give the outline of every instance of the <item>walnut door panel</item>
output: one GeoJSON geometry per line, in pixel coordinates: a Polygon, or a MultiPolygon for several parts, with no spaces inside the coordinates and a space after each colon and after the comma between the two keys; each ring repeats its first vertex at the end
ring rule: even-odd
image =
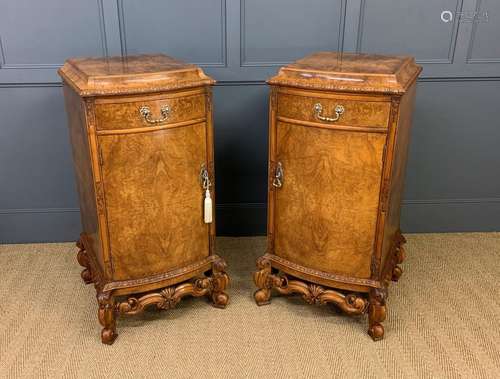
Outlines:
{"type": "Polygon", "coordinates": [[[379,128],[387,129],[390,110],[390,102],[386,101],[369,101],[365,100],[361,101],[349,96],[329,97],[323,97],[301,96],[288,93],[280,93],[278,96],[278,116],[296,120],[311,122],[317,122],[332,126],[336,125],[379,128]],[[319,118],[318,115],[323,117],[334,118],[338,116],[338,120],[333,122],[324,121],[319,118]],[[343,106],[343,112],[337,115],[334,109],[338,106],[343,106]],[[320,104],[322,109],[319,113],[315,108],[316,104],[320,104]]]}
{"type": "Polygon", "coordinates": [[[131,129],[149,127],[199,119],[203,119],[206,113],[205,108],[205,102],[206,96],[204,92],[196,91],[186,92],[186,97],[179,93],[174,97],[170,94],[152,95],[139,97],[111,99],[103,99],[97,100],[95,109],[97,122],[97,130],[104,130],[131,129]],[[150,120],[156,120],[165,119],[160,123],[148,123],[145,119],[144,115],[140,111],[142,107],[147,107],[150,111],[150,120]],[[162,108],[168,107],[168,113],[162,113],[162,108]]]}
{"type": "Polygon", "coordinates": [[[207,163],[206,139],[206,123],[199,123],[184,127],[157,130],[146,133],[119,134],[100,136],[99,143],[102,154],[102,168],[112,262],[115,280],[135,279],[160,273],[196,262],[209,255],[209,230],[203,219],[203,192],[199,178],[201,165],[207,163]]]}
{"type": "Polygon", "coordinates": [[[277,145],[275,161],[281,162],[284,173],[283,186],[275,190],[276,196],[274,228],[275,232],[275,254],[303,266],[322,271],[349,275],[361,278],[369,278],[372,252],[374,245],[383,159],[383,153],[386,135],[382,133],[356,132],[310,127],[297,124],[278,122],[276,126],[277,130],[277,145]]]}

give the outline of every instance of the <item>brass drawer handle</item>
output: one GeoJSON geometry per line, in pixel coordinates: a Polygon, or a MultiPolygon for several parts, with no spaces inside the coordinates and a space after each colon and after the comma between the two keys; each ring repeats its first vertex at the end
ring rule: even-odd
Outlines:
{"type": "Polygon", "coordinates": [[[273,186],[277,188],[281,188],[283,184],[284,174],[284,172],[283,167],[281,162],[278,162],[275,169],[274,177],[272,183],[273,186]]]}
{"type": "Polygon", "coordinates": [[[323,111],[323,107],[320,103],[316,103],[314,106],[315,117],[320,120],[322,121],[329,122],[333,122],[337,121],[344,112],[345,110],[344,106],[340,105],[336,105],[335,108],[335,117],[329,117],[321,115],[322,111],[323,111]]]}
{"type": "Polygon", "coordinates": [[[163,105],[160,110],[161,114],[161,118],[157,119],[153,119],[152,117],[152,113],[149,107],[147,106],[141,106],[139,110],[140,115],[142,116],[147,123],[155,125],[164,122],[168,119],[171,110],[168,105],[163,105]]]}

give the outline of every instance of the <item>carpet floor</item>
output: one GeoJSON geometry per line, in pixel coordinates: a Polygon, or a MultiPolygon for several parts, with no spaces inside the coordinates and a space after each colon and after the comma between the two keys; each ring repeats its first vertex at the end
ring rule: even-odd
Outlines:
{"type": "Polygon", "coordinates": [[[231,298],[229,306],[224,310],[214,308],[204,299],[184,299],[176,309],[163,312],[152,310],[142,315],[118,319],[118,340],[111,346],[102,345],[99,338],[100,328],[97,322],[94,286],[85,286],[79,277],[80,269],[75,259],[76,249],[71,243],[11,245],[0,245],[0,378],[7,378],[116,378],[166,377],[171,378],[380,378],[500,378],[500,233],[470,233],[466,234],[431,234],[407,235],[407,259],[403,266],[405,271],[399,283],[391,286],[385,340],[374,343],[366,333],[367,316],[353,318],[340,315],[327,306],[315,307],[307,305],[298,298],[274,297],[270,305],[257,308],[252,297],[254,287],[251,279],[256,257],[265,250],[265,238],[218,238],[218,253],[227,259],[232,282],[229,291],[231,298]]]}

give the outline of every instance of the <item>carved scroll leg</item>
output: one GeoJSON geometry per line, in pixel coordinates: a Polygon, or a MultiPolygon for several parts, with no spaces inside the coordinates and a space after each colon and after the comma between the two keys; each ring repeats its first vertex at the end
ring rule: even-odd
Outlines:
{"type": "Polygon", "coordinates": [[[76,245],[79,249],[78,253],[77,254],[77,260],[80,265],[81,266],[85,268],[83,269],[81,273],[81,277],[85,284],[89,284],[93,282],[91,270],[90,272],[90,265],[88,256],[81,239],[77,241],[76,245]]]}
{"type": "Polygon", "coordinates": [[[257,261],[257,267],[259,270],[255,272],[253,276],[255,284],[258,289],[254,294],[254,298],[258,306],[269,304],[270,302],[272,285],[271,272],[271,262],[264,257],[260,257],[257,261]]]}
{"type": "Polygon", "coordinates": [[[212,266],[211,287],[210,295],[213,305],[218,308],[225,308],[229,301],[229,297],[225,291],[225,290],[229,283],[229,277],[225,271],[227,267],[225,261],[221,258],[220,258],[213,262],[212,266]]]}
{"type": "Polygon", "coordinates": [[[369,326],[368,333],[374,341],[382,340],[384,336],[384,328],[381,323],[386,319],[387,305],[386,306],[387,290],[384,288],[380,289],[371,289],[369,296],[369,307],[368,311],[369,321],[369,326]]]}
{"type": "Polygon", "coordinates": [[[98,318],[100,323],[103,327],[101,333],[101,337],[102,343],[110,345],[114,342],[117,336],[116,329],[116,311],[115,302],[113,297],[110,292],[102,292],[98,294],[97,298],[99,306],[98,314],[98,318]]]}

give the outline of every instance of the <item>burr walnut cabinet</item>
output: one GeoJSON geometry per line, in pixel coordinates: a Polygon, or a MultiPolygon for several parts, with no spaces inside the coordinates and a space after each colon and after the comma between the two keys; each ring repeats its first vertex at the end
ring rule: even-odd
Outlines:
{"type": "Polygon", "coordinates": [[[280,69],[279,73],[267,82],[271,85],[270,104],[268,220],[268,244],[266,254],[258,259],[254,280],[258,288],[254,296],[259,306],[268,303],[273,289],[282,294],[298,293],[310,304],[334,303],[347,314],[358,315],[367,312],[369,319],[369,333],[374,340],[383,339],[384,331],[382,324],[386,316],[387,287],[391,279],[396,282],[403,272],[399,264],[404,260],[403,239],[399,227],[400,207],[417,75],[421,70],[412,57],[403,57],[325,52],[318,52],[280,69]]]}
{"type": "Polygon", "coordinates": [[[225,262],[214,253],[215,229],[212,201],[214,197],[214,173],[211,86],[214,82],[198,67],[178,61],[165,55],[144,55],[124,58],[91,58],[69,59],[58,72],[62,76],[79,196],[83,231],[78,242],[78,261],[84,268],[81,275],[85,283],[94,283],[97,293],[99,321],[103,327],[101,335],[103,343],[112,344],[117,336],[115,319],[118,315],[139,313],[152,304],[162,310],[173,307],[185,296],[208,296],[216,307],[224,307],[229,299],[224,291],[229,279],[225,271],[225,262]]]}

